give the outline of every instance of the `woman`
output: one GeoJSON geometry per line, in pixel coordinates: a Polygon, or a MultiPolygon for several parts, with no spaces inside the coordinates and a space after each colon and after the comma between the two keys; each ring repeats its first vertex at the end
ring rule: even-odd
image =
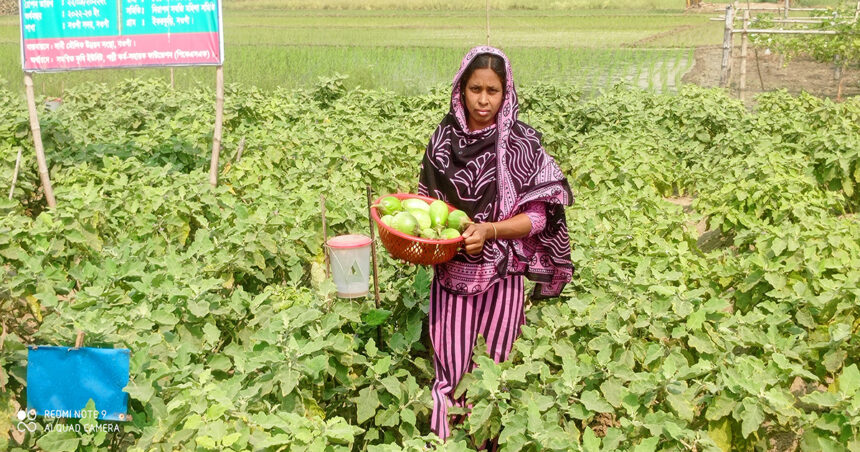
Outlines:
{"type": "Polygon", "coordinates": [[[454,400],[451,395],[463,375],[474,368],[472,353],[479,332],[486,340],[488,352],[497,363],[506,360],[521,327],[525,322],[523,277],[537,282],[532,300],[557,296],[572,276],[569,239],[563,207],[572,204],[573,197],[566,179],[553,159],[542,149],[539,132],[518,120],[518,102],[508,58],[499,49],[481,46],[468,51],[454,80],[450,110],[432,135],[421,165],[419,193],[443,200],[466,212],[474,222],[464,231],[465,247],[450,262],[435,266],[430,299],[429,332],[434,351],[435,380],[432,388],[433,406],[430,429],[445,440],[450,434],[448,407],[454,405],[462,407],[465,399],[454,400]]]}

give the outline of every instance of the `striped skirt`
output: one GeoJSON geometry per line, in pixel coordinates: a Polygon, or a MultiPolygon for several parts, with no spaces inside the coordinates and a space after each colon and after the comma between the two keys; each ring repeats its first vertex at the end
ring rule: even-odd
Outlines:
{"type": "MultiPolygon", "coordinates": [[[[462,422],[462,417],[456,416],[449,424],[448,411],[449,406],[464,407],[465,394],[459,399],[453,399],[453,392],[464,374],[474,369],[475,365],[472,361],[472,352],[479,332],[485,338],[489,355],[498,363],[507,360],[514,341],[520,335],[520,327],[525,324],[524,309],[524,279],[522,275],[513,275],[499,281],[481,294],[466,296],[450,294],[434,279],[431,287],[429,321],[429,333],[434,352],[435,379],[432,387],[433,409],[430,422],[432,431],[445,440],[450,434],[450,425],[462,422]]],[[[494,450],[496,445],[494,440],[489,449],[494,450]]]]}

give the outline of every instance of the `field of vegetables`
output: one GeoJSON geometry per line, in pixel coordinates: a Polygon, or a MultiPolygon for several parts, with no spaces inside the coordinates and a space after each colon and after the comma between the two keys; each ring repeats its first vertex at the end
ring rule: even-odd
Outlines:
{"type": "MultiPolygon", "coordinates": [[[[428,429],[433,371],[427,331],[429,269],[399,264],[380,251],[382,310],[368,300],[339,300],[323,277],[319,193],[328,194],[329,233],[367,232],[363,189],[369,183],[377,193],[416,189],[417,169],[426,141],[449,104],[445,89],[414,96],[345,88],[339,78],[329,78],[308,89],[266,91],[228,84],[221,183],[216,190],[207,185],[213,93],[205,88],[172,91],[162,80],[130,80],[114,86],[91,84],[68,89],[63,106],[40,117],[59,208],[44,210],[23,102],[8,86],[0,86],[0,177],[5,191],[0,206],[0,450],[420,450],[439,441],[428,429]],[[26,343],[71,345],[77,330],[86,331],[88,345],[131,348],[130,410],[134,416],[119,433],[43,431],[61,421],[40,418],[37,433],[17,434],[12,420],[25,399],[26,343]],[[13,201],[4,199],[18,148],[27,156],[13,201]],[[248,142],[241,162],[232,159],[241,138],[248,142]]],[[[762,96],[754,113],[722,92],[686,86],[673,96],[618,88],[590,100],[564,84],[532,84],[521,87],[521,118],[543,132],[544,144],[565,171],[577,198],[567,215],[577,274],[560,298],[527,306],[527,324],[508,361],[498,366],[476,347],[478,368],[461,388],[474,406],[471,416],[444,446],[444,450],[470,450],[473,441],[499,434],[505,450],[666,451],[772,450],[839,451],[860,449],[860,220],[860,99],[840,103],[776,92],[762,96]]]]}

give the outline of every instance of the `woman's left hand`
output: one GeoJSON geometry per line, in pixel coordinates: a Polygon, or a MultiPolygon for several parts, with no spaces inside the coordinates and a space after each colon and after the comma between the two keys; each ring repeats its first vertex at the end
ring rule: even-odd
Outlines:
{"type": "Polygon", "coordinates": [[[474,223],[469,225],[462,235],[465,240],[465,247],[467,254],[473,255],[477,255],[481,253],[483,248],[484,243],[492,233],[488,233],[488,230],[492,228],[488,223],[474,223]]]}

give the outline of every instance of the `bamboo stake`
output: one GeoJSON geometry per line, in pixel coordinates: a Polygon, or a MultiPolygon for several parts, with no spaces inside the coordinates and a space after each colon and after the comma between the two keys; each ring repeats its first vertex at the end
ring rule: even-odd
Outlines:
{"type": "Polygon", "coordinates": [[[761,71],[760,63],[759,59],[758,50],[756,47],[754,50],[756,61],[756,65],[758,76],[760,83],[760,90],[762,91],[766,90],[763,83],[763,79],[761,71]]]}
{"type": "Polygon", "coordinates": [[[224,95],[223,65],[216,66],[216,112],[211,160],[209,181],[211,186],[217,186],[218,178],[218,171],[219,157],[222,138],[223,117],[224,95]]]}
{"type": "Polygon", "coordinates": [[[790,7],[790,0],[784,0],[784,4],[783,17],[785,19],[787,19],[789,15],[790,7]]]}
{"type": "Polygon", "coordinates": [[[327,235],[326,212],[325,200],[325,196],[321,194],[320,197],[321,210],[322,222],[323,236],[324,238],[323,245],[325,268],[325,272],[326,278],[329,278],[331,273],[330,270],[330,263],[327,246],[327,242],[328,240],[327,235]]]}
{"type": "MultiPolygon", "coordinates": [[[[746,79],[747,61],[748,41],[747,34],[743,33],[741,36],[741,53],[740,70],[739,91],[740,99],[745,101],[746,79]]],[[[749,11],[745,10],[743,14],[743,28],[745,32],[748,27],[750,15],[749,11]]]]}
{"type": "Polygon", "coordinates": [[[720,86],[723,87],[727,86],[731,70],[731,57],[733,29],[733,24],[734,10],[731,5],[726,6],[724,39],[723,44],[723,52],[721,64],[720,82],[720,86]]]}
{"type": "Polygon", "coordinates": [[[376,307],[378,309],[380,306],[380,300],[378,284],[378,267],[376,253],[375,232],[374,224],[371,213],[372,200],[371,197],[371,188],[368,184],[366,188],[367,196],[367,201],[369,225],[370,229],[371,247],[371,252],[373,268],[374,293],[375,297],[376,307]]]}
{"type": "Polygon", "coordinates": [[[16,161],[14,169],[13,174],[11,185],[8,197],[9,200],[12,200],[19,173],[20,168],[20,164],[22,157],[22,148],[19,146],[16,161]]]}
{"type": "Polygon", "coordinates": [[[31,129],[33,137],[40,179],[45,195],[49,207],[53,208],[56,207],[56,200],[54,195],[44,151],[41,135],[40,125],[38,119],[33,87],[33,80],[30,72],[25,72],[24,79],[31,129]]]}
{"type": "MultiPolygon", "coordinates": [[[[371,207],[372,203],[371,194],[371,188],[368,184],[366,188],[368,215],[369,225],[370,227],[371,251],[373,270],[374,293],[375,297],[375,303],[376,309],[380,309],[380,301],[378,281],[378,268],[376,252],[376,248],[374,228],[374,224],[371,213],[371,207]]],[[[378,344],[382,345],[382,334],[381,325],[377,325],[377,338],[378,344]]]]}
{"type": "Polygon", "coordinates": [[[243,136],[240,141],[235,158],[235,162],[237,162],[238,163],[241,159],[245,145],[247,139],[243,136]]]}
{"type": "Polygon", "coordinates": [[[833,30],[791,30],[769,29],[748,29],[746,30],[732,30],[731,33],[736,34],[793,34],[816,35],[836,35],[840,33],[833,30]]]}
{"type": "Polygon", "coordinates": [[[79,331],[78,330],[74,348],[77,349],[82,347],[84,342],[85,333],[83,331],[79,331]]]}
{"type": "Polygon", "coordinates": [[[174,68],[172,67],[170,67],[170,85],[171,89],[174,89],[175,87],[175,77],[174,68]]]}

